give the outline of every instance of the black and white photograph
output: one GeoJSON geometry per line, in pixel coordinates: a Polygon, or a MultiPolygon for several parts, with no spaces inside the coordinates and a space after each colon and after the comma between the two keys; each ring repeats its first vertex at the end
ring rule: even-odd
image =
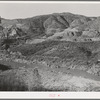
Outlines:
{"type": "Polygon", "coordinates": [[[15,3],[9,2],[0,2],[0,90],[1,92],[6,91],[6,92],[13,91],[18,91],[23,92],[21,91],[42,92],[96,92],[100,92],[100,3],[77,3],[79,2],[73,3],[67,3],[69,2],[61,3],[42,3],[31,3],[19,2],[15,3]]]}

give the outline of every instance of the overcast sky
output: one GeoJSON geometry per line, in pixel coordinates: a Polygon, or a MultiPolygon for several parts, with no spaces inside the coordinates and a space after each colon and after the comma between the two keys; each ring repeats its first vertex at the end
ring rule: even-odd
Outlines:
{"type": "Polygon", "coordinates": [[[21,18],[33,17],[33,16],[46,14],[57,13],[66,12],[70,12],[76,14],[80,14],[88,16],[100,16],[100,3],[97,4],[93,3],[92,4],[90,3],[86,4],[88,3],[59,3],[61,4],[57,3],[0,3],[0,16],[4,18],[10,19],[21,18]]]}

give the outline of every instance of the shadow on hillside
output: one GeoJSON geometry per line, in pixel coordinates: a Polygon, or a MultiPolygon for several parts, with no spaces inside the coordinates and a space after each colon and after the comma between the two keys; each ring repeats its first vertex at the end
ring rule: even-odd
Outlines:
{"type": "Polygon", "coordinates": [[[7,65],[0,64],[0,70],[4,71],[9,70],[12,68],[9,66],[5,66],[7,65]]]}

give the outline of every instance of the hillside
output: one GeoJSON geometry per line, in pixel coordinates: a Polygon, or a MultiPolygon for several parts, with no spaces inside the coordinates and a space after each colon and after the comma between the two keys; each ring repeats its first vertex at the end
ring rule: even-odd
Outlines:
{"type": "Polygon", "coordinates": [[[86,16],[69,13],[52,13],[54,14],[43,15],[22,19],[14,19],[12,20],[1,18],[0,29],[0,83],[0,91],[100,91],[100,18],[98,17],[88,17],[86,16]]]}
{"type": "MultiPolygon", "coordinates": [[[[15,19],[11,20],[2,18],[1,21],[2,24],[1,24],[5,29],[3,30],[5,35],[10,29],[9,37],[15,38],[14,39],[19,37],[21,40],[25,40],[24,43],[27,42],[34,42],[34,39],[40,39],[40,41],[45,41],[45,39],[55,39],[55,35],[57,40],[58,39],[69,41],[89,41],[89,39],[93,41],[97,40],[94,38],[96,37],[99,41],[99,38],[97,38],[99,35],[99,16],[98,18],[94,17],[88,17],[81,15],[74,14],[70,13],[53,13],[53,14],[37,16],[31,18],[21,19],[15,19]],[[15,34],[14,31],[17,31],[15,34]],[[15,30],[16,29],[18,30],[15,30]],[[12,34],[14,35],[11,35],[12,34]]],[[[15,42],[18,40],[14,41],[15,42]]]]}
{"type": "Polygon", "coordinates": [[[83,24],[91,20],[92,19],[84,16],[71,14],[72,13],[55,13],[53,14],[47,15],[43,15],[30,18],[24,19],[18,19],[12,20],[2,19],[2,24],[5,28],[6,27],[11,25],[20,24],[24,27],[27,27],[27,30],[28,34],[34,35],[38,35],[45,34],[43,35],[48,34],[53,34],[54,30],[56,34],[56,32],[59,28],[59,31],[63,31],[62,30],[74,25],[74,23],[77,27],[77,23],[75,23],[75,20],[80,20],[83,24]]]}

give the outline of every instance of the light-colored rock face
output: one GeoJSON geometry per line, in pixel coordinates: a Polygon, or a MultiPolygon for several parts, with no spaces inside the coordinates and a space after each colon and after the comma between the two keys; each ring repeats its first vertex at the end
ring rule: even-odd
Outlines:
{"type": "Polygon", "coordinates": [[[84,24],[80,19],[77,19],[73,21],[70,26],[71,27],[73,28],[78,26],[84,24]]]}
{"type": "Polygon", "coordinates": [[[48,39],[53,39],[66,40],[67,42],[68,38],[70,42],[73,38],[77,37],[75,38],[77,38],[83,34],[76,29],[77,28],[74,28],[70,29],[72,28],[69,28],[65,29],[65,30],[61,32],[57,32],[53,35],[48,37],[48,39]]]}
{"type": "Polygon", "coordinates": [[[11,36],[13,36],[17,34],[15,29],[13,30],[12,31],[10,35],[11,36]]]}
{"type": "Polygon", "coordinates": [[[56,33],[63,31],[62,29],[56,28],[58,29],[52,28],[47,28],[45,32],[47,36],[48,37],[54,35],[56,33]]]}
{"type": "Polygon", "coordinates": [[[93,29],[89,29],[88,31],[83,31],[82,35],[88,36],[89,37],[93,37],[91,38],[95,37],[98,37],[99,36],[99,32],[93,29]]]}

